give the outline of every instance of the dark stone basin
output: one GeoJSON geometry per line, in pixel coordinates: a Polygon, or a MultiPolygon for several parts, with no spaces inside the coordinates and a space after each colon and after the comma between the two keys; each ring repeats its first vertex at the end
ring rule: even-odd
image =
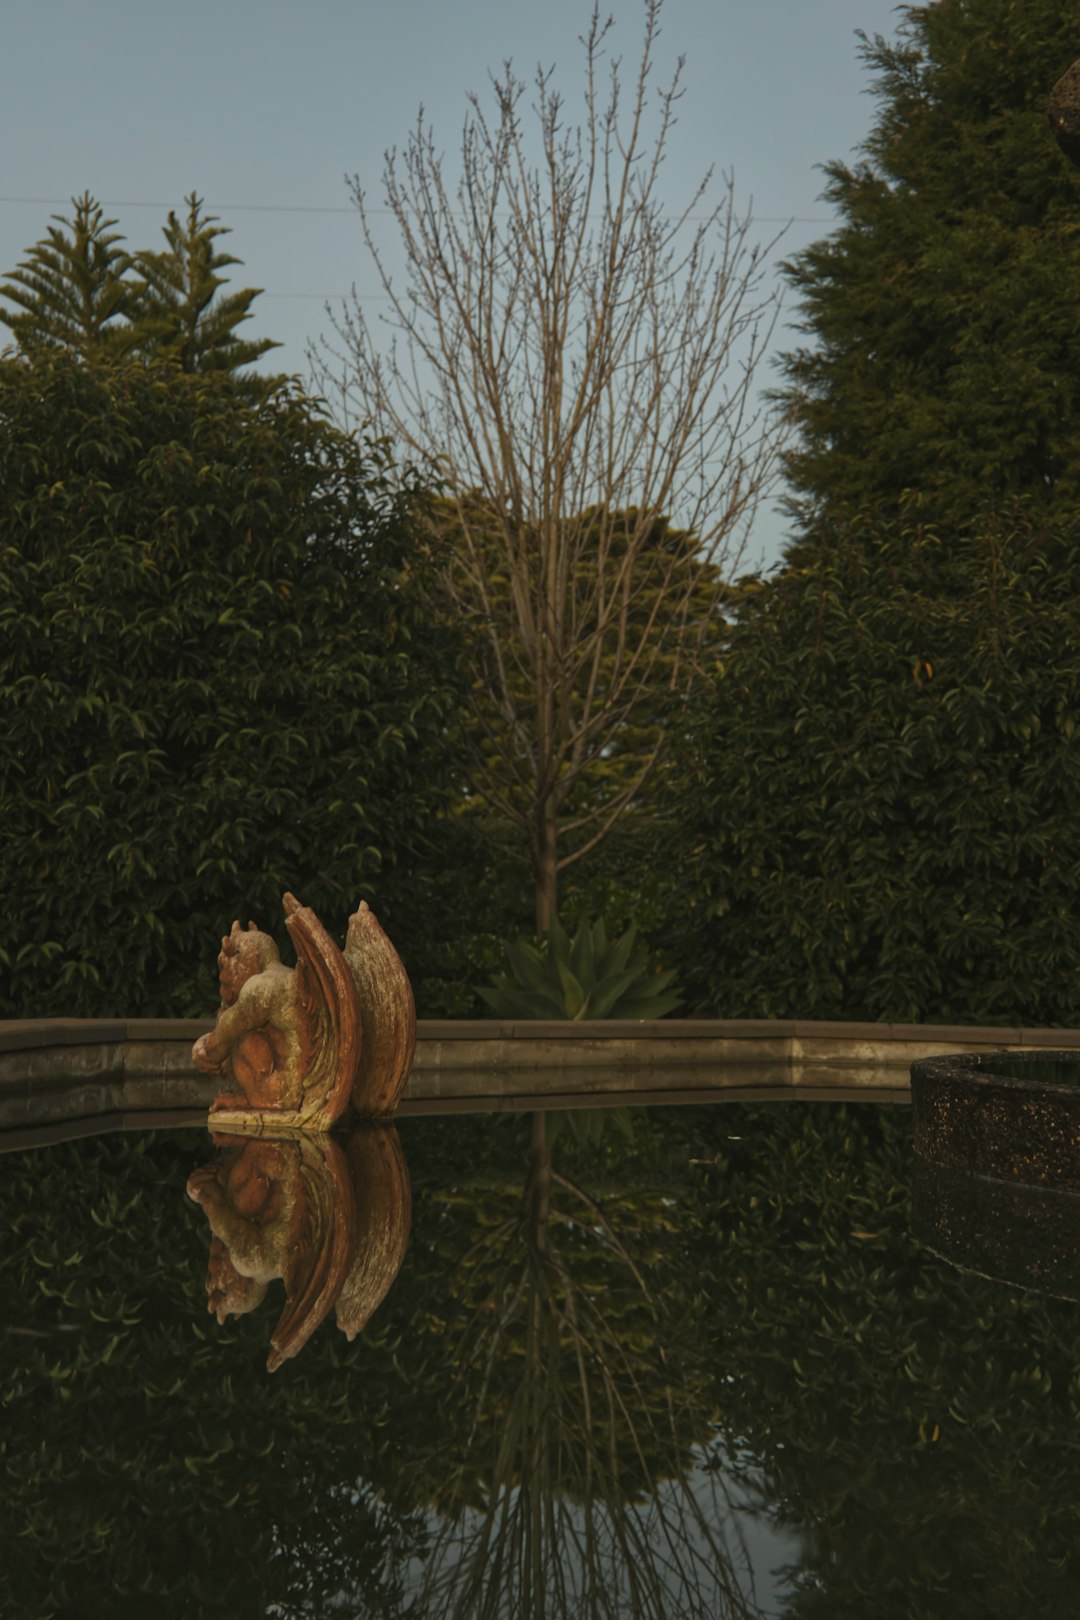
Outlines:
{"type": "Polygon", "coordinates": [[[911,1065],[911,1083],[915,1151],[919,1158],[941,1169],[981,1178],[1080,1194],[1080,1063],[1075,1052],[1047,1049],[1035,1051],[957,1054],[920,1060],[911,1065]]]}
{"type": "Polygon", "coordinates": [[[1061,1298],[1080,1301],[1080,1199],[1074,1193],[1019,1183],[1006,1183],[943,1168],[915,1156],[912,1187],[912,1228],[916,1241],[951,1264],[990,1279],[1061,1298]]]}

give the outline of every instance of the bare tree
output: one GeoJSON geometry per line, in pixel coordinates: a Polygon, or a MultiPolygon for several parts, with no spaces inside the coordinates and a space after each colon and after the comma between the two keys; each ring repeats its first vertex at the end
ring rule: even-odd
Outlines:
{"type": "Polygon", "coordinates": [[[620,60],[602,70],[610,23],[594,10],[584,45],[587,113],[583,126],[568,128],[549,68],[536,73],[537,162],[532,161],[521,112],[527,86],[504,64],[490,120],[474,95],[464,124],[459,180],[451,186],[422,108],[402,156],[388,153],[383,183],[408,261],[405,284],[399,289],[376,244],[364,192],[355,177],[350,187],[389,306],[390,344],[380,345],[355,294],[313,360],[323,389],[340,389],[345,411],[441,476],[456,536],[445,584],[455,613],[475,626],[477,652],[471,781],[484,800],[527,833],[535,875],[537,928],[544,931],[555,913],[558,873],[596,846],[640,791],[664,750],[664,729],[655,725],[632,773],[616,776],[608,793],[595,792],[597,766],[621,730],[645,710],[655,715],[659,692],[684,692],[695,677],[703,578],[720,591],[721,565],[731,574],[757,504],[775,476],[783,422],[755,404],[753,374],[776,321],[777,298],[762,292],[767,249],[750,243],[751,218],[737,216],[732,177],[725,176],[723,200],[704,211],[712,170],[675,217],[660,202],[660,181],[680,90],[681,58],[647,135],[649,93],[662,0],[644,0],[644,39],[631,105],[623,110],[620,60]],[[657,545],[658,527],[669,514],[683,527],[683,544],[657,545]]]}

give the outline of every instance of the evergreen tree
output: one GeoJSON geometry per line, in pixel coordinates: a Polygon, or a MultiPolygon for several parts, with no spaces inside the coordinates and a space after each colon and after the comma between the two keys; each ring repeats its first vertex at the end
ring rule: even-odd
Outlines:
{"type": "Polygon", "coordinates": [[[680,877],[685,886],[677,938],[665,943],[698,1010],[717,1016],[1074,1026],[1080,1019],[1080,756],[1076,735],[1080,711],[1080,551],[1075,520],[1047,522],[1045,510],[1030,501],[999,520],[946,529],[926,523],[913,503],[895,521],[820,522],[810,560],[746,592],[736,611],[685,774],[680,877]]]}
{"type": "Polygon", "coordinates": [[[203,200],[193,192],[186,198],[187,214],[183,222],[171,210],[164,230],[168,251],[138,253],[134,264],[141,279],[137,301],[144,342],[175,357],[185,372],[235,370],[252,363],[278,344],[272,340],[243,340],[235,334],[240,324],[251,318],[251,305],[262,289],[246,288],[218,298],[218,291],[227,281],[220,271],[243,261],[215,249],[215,240],[230,231],[217,223],[217,216],[202,215],[203,200]]]}
{"type": "Polygon", "coordinates": [[[896,42],[862,37],[862,56],[876,77],[877,116],[856,165],[828,162],[825,196],[839,211],[842,224],[785,266],[802,302],[801,330],[813,341],[784,357],[788,386],[781,391],[802,431],[786,465],[804,533],[820,515],[876,504],[894,512],[905,488],[921,492],[924,514],[946,523],[960,522],[1014,494],[1029,494],[1069,511],[1080,499],[1080,184],[1046,128],[1049,92],[1078,52],[1076,7],[1061,0],[938,0],[934,5],[904,5],[896,42]]]}
{"type": "Polygon", "coordinates": [[[138,335],[131,324],[132,286],[125,278],[132,259],[119,245],[125,237],[110,230],[117,220],[103,218],[103,210],[89,192],[72,199],[73,219],[57,214],[45,237],[28,250],[25,260],[0,283],[0,294],[17,307],[14,315],[0,309],[0,320],[11,329],[24,353],[59,347],[97,358],[119,357],[134,346],[138,335]]]}

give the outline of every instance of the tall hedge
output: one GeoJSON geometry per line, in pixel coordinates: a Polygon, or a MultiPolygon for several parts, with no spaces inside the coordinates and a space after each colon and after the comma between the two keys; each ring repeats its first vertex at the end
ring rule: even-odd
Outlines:
{"type": "Polygon", "coordinates": [[[253,404],[231,378],[133,362],[103,367],[59,354],[38,362],[0,361],[0,874],[0,1016],[193,1015],[212,1010],[218,940],[235,916],[280,931],[280,895],[291,888],[338,933],[362,895],[415,942],[429,932],[440,867],[433,830],[453,788],[444,735],[456,705],[454,636],[426,607],[428,561],[411,536],[410,497],[392,494],[382,453],[340,432],[293,386],[253,404]]]}
{"type": "Polygon", "coordinates": [[[1049,90],[1080,52],[1076,5],[1067,0],[942,0],[930,5],[899,4],[895,39],[864,39],[860,53],[870,75],[872,121],[855,163],[827,162],[825,195],[838,220],[830,234],[794,256],[785,268],[798,303],[802,345],[783,357],[787,383],[781,393],[800,431],[786,465],[804,545],[813,543],[815,517],[884,504],[895,514],[904,490],[919,490],[939,523],[965,521],[988,504],[1032,494],[1064,515],[1080,511],[1080,256],[1080,183],[1047,127],[1049,90]]]}
{"type": "Polygon", "coordinates": [[[943,531],[921,524],[910,506],[906,522],[828,526],[809,565],[793,567],[744,598],[700,729],[684,807],[685,908],[681,957],[701,1010],[723,1015],[1078,1025],[1080,1014],[1080,537],[1074,526],[1048,527],[1021,511],[1011,521],[943,531]]]}

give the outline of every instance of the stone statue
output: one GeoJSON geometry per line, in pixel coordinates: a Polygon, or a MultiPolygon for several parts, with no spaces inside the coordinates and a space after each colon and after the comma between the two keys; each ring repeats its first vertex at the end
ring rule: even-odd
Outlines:
{"type": "Polygon", "coordinates": [[[358,1124],[344,1147],[329,1135],[300,1133],[288,1138],[214,1136],[223,1153],[188,1179],[187,1193],[206,1212],[212,1235],[206,1286],[209,1310],[222,1323],[228,1316],[246,1314],[262,1302],[272,1280],[284,1281],[285,1306],[270,1339],[269,1371],[296,1355],[336,1304],[338,1324],[350,1340],[366,1323],[394,1281],[405,1255],[411,1218],[411,1187],[397,1132],[391,1123],[358,1124]]]}
{"type": "Polygon", "coordinates": [[[393,946],[364,901],[350,919],[344,954],[313,912],[288,893],[283,898],[286,924],[298,955],[295,969],[282,964],[275,941],[251,923],[245,931],[236,920],[218,956],[221,1003],[214,1029],[194,1043],[193,1060],[198,1068],[221,1075],[229,1084],[214,1100],[210,1115],[215,1128],[235,1127],[250,1132],[284,1126],[327,1130],[351,1107],[359,1114],[392,1113],[408,1075],[415,1044],[415,1007],[407,974],[393,946]]]}

